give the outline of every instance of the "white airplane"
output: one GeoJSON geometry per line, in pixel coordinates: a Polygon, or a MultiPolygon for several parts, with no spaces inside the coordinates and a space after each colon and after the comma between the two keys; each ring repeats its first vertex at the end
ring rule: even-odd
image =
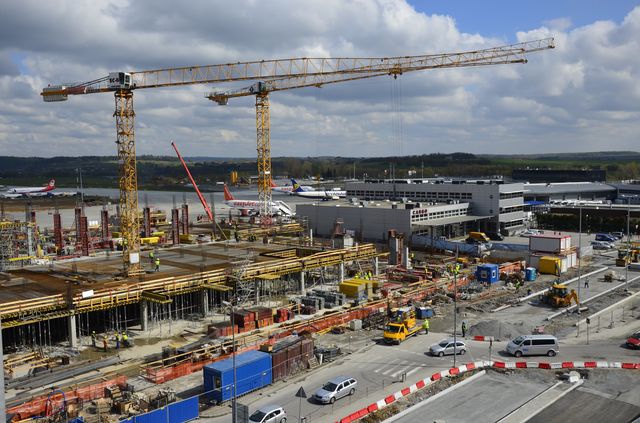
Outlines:
{"type": "Polygon", "coordinates": [[[318,190],[304,191],[300,185],[293,179],[291,179],[294,190],[293,193],[298,196],[306,198],[324,199],[326,200],[343,198],[346,197],[346,191],[337,189],[329,190],[318,190]]]}
{"type": "Polygon", "coordinates": [[[55,190],[55,180],[51,179],[47,185],[42,187],[32,187],[16,188],[12,188],[7,191],[8,194],[18,194],[26,196],[30,196],[32,195],[39,196],[46,195],[51,191],[55,190]]]}
{"type": "MultiPolygon", "coordinates": [[[[232,208],[239,209],[243,215],[259,215],[259,212],[262,202],[254,200],[244,200],[236,199],[231,193],[225,183],[223,191],[224,193],[225,204],[232,208]]],[[[271,201],[271,207],[275,215],[288,216],[293,216],[294,214],[293,210],[285,203],[281,201],[271,201]]]]}
{"type": "MultiPolygon", "coordinates": [[[[272,191],[284,193],[291,195],[293,195],[294,187],[292,186],[280,186],[276,185],[272,180],[271,183],[271,187],[272,191]]],[[[301,186],[302,190],[305,191],[311,191],[314,189],[310,186],[301,186]]]]}

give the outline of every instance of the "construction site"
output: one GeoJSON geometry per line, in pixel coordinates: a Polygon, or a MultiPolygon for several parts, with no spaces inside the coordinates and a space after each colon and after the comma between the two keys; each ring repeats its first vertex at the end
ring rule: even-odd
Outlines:
{"type": "MultiPolygon", "coordinates": [[[[390,403],[425,386],[404,389],[390,401],[397,384],[425,378],[414,372],[436,366],[457,369],[455,346],[452,364],[441,356],[425,358],[425,346],[413,336],[452,336],[469,344],[469,353],[480,357],[486,349],[471,342],[503,342],[525,334],[552,334],[561,338],[588,336],[591,319],[620,305],[625,325],[637,325],[636,295],[640,287],[633,265],[637,264],[636,244],[618,239],[621,254],[597,254],[583,243],[593,235],[549,233],[492,243],[483,232],[467,231],[466,223],[500,228],[506,222],[466,212],[471,206],[458,202],[473,197],[435,195],[444,211],[432,223],[424,223],[413,235],[384,226],[379,243],[356,239],[341,218],[334,218],[330,234],[315,235],[306,216],[284,215],[272,195],[269,93],[382,76],[397,78],[408,72],[438,69],[527,63],[526,55],[554,48],[552,38],[471,52],[383,58],[293,59],[118,73],[84,83],[50,85],[41,92],[45,102],[65,101],[69,96],[114,93],[119,167],[119,203],[115,216],[103,207],[99,222],[91,225],[81,202],[74,210],[73,225],[65,226],[57,209],[52,216],[52,230],[41,228],[36,211],[30,211],[23,220],[0,221],[0,312],[7,421],[65,422],[248,421],[249,410],[264,400],[279,401],[296,384],[295,405],[287,405],[288,418],[303,421],[357,421],[376,410],[361,407],[378,396],[390,403]],[[133,97],[136,90],[248,80],[253,84],[243,89],[208,93],[206,98],[222,105],[235,97],[255,96],[257,145],[258,201],[225,198],[227,205],[239,213],[221,217],[211,202],[206,200],[174,143],[175,151],[198,196],[205,218],[193,220],[186,200],[167,211],[138,206],[133,97]],[[359,386],[341,406],[314,404],[301,385],[317,377],[334,377],[362,366],[359,386]],[[352,357],[368,352],[368,361],[352,362],[350,368],[337,370],[352,357]],[[396,368],[380,369],[406,354],[414,357],[396,368]],[[450,231],[455,218],[465,224],[450,231]]],[[[497,200],[509,201],[509,213],[518,214],[517,225],[523,225],[522,191],[504,192],[497,188],[497,200]]],[[[409,226],[421,210],[408,200],[386,206],[385,211],[405,210],[409,226]]],[[[485,364],[464,368],[500,367],[490,346],[485,364]]],[[[640,368],[626,349],[619,361],[640,368]]]]}

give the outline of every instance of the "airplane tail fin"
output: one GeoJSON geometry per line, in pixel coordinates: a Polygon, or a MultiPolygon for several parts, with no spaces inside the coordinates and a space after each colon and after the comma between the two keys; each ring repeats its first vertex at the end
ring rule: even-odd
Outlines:
{"type": "Polygon", "coordinates": [[[233,200],[235,199],[234,197],[229,190],[226,184],[224,186],[224,197],[225,201],[233,200]]]}
{"type": "Polygon", "coordinates": [[[277,186],[272,179],[270,182],[270,185],[272,188],[277,187],[277,186]]]}
{"type": "Polygon", "coordinates": [[[51,179],[47,185],[47,190],[53,190],[55,187],[55,179],[51,179]]]}
{"type": "Polygon", "coordinates": [[[297,183],[297,181],[295,179],[291,178],[292,185],[293,189],[292,188],[293,192],[302,192],[303,190],[299,183],[297,183]]]}

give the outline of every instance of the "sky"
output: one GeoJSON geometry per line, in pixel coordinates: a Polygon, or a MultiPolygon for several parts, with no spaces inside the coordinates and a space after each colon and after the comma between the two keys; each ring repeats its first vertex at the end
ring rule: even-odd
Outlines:
{"type": "MultiPolygon", "coordinates": [[[[564,1],[462,0],[275,0],[193,1],[177,3],[166,0],[20,0],[0,2],[0,156],[116,155],[113,94],[108,93],[72,96],[66,102],[44,103],[39,93],[48,84],[97,79],[115,71],[128,71],[294,57],[384,57],[468,51],[554,36],[556,48],[528,55],[528,63],[412,72],[394,79],[390,76],[270,94],[272,156],[329,156],[358,157],[461,152],[497,154],[640,150],[640,1],[568,0],[564,1]]],[[[170,143],[174,139],[184,156],[254,157],[256,149],[254,98],[231,99],[228,106],[219,106],[203,97],[205,92],[247,86],[237,83],[140,90],[134,91],[136,146],[138,154],[173,155],[170,143]]]]}

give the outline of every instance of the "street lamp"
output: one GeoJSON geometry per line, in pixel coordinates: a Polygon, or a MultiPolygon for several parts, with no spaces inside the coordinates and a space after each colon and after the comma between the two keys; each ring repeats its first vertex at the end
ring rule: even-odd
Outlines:
{"type": "Polygon", "coordinates": [[[631,197],[628,197],[627,220],[627,251],[625,263],[625,292],[628,292],[628,270],[630,259],[630,247],[631,243],[630,234],[630,205],[631,197]]]}
{"type": "Polygon", "coordinates": [[[577,313],[580,314],[580,302],[581,296],[580,298],[581,276],[581,266],[582,256],[581,247],[582,225],[582,207],[580,204],[579,211],[579,223],[578,246],[578,285],[577,294],[578,298],[577,307],[577,313]]]}
{"type": "Polygon", "coordinates": [[[236,379],[237,381],[236,368],[236,354],[235,333],[235,329],[233,320],[234,308],[234,299],[231,301],[222,301],[223,305],[224,305],[230,308],[230,316],[232,335],[232,358],[233,378],[232,401],[232,423],[237,423],[237,404],[236,400],[237,392],[237,386],[236,379]]]}
{"type": "Polygon", "coordinates": [[[454,337],[454,348],[453,363],[453,367],[456,367],[457,343],[457,281],[458,275],[457,266],[459,254],[459,250],[456,245],[456,258],[455,263],[453,268],[454,276],[454,298],[453,296],[454,302],[454,329],[453,333],[454,337]]]}

